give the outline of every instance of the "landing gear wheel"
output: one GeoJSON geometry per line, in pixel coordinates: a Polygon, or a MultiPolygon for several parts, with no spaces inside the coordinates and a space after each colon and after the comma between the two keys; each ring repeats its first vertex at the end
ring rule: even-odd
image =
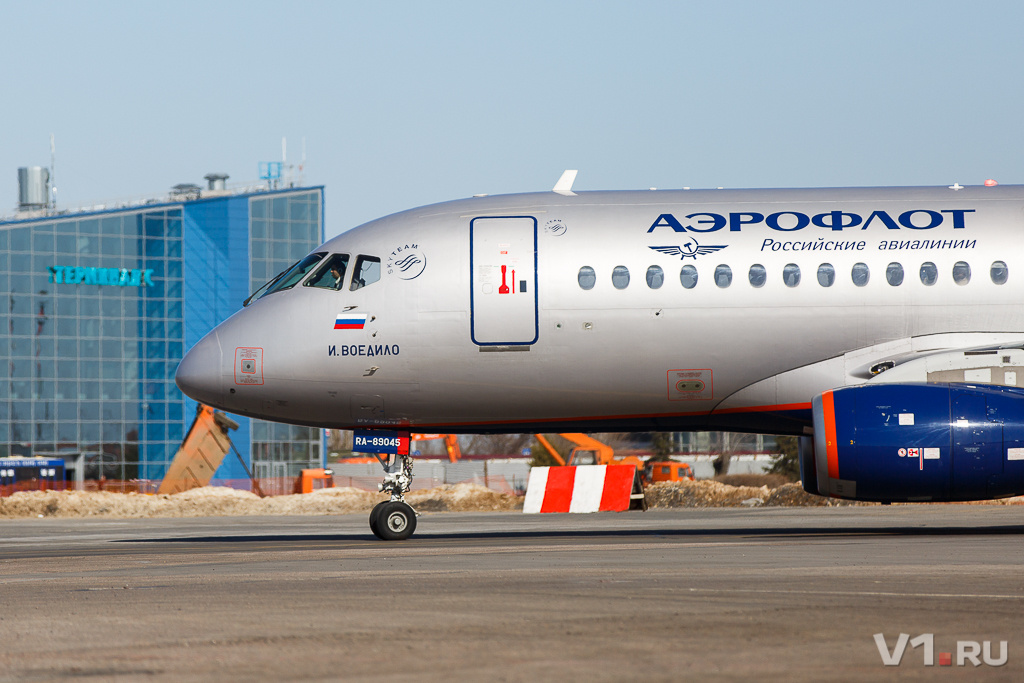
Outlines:
{"type": "Polygon", "coordinates": [[[371,511],[369,518],[369,522],[370,528],[374,535],[382,539],[378,526],[378,521],[381,509],[391,501],[384,501],[377,504],[371,511]]]}
{"type": "Polygon", "coordinates": [[[390,501],[380,505],[376,519],[374,519],[371,512],[371,524],[376,523],[375,534],[383,540],[404,540],[410,537],[416,528],[416,515],[413,509],[406,503],[399,501],[390,501]]]}

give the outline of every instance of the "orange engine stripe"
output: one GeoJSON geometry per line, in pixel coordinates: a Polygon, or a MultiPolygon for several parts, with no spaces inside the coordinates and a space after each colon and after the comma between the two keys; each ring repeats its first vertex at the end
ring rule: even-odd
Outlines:
{"type": "Polygon", "coordinates": [[[832,390],[822,393],[823,415],[824,419],[826,446],[828,469],[828,476],[832,479],[839,479],[839,473],[835,418],[834,399],[832,390]]]}

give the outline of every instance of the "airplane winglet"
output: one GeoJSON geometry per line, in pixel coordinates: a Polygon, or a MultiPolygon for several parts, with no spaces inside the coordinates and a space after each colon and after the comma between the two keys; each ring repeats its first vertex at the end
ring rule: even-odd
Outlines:
{"type": "Polygon", "coordinates": [[[553,188],[553,192],[566,196],[576,196],[572,189],[578,170],[565,170],[553,188]]]}

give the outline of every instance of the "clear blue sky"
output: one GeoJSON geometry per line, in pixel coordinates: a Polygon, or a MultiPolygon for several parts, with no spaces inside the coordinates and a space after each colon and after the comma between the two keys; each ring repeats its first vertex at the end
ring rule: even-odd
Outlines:
{"type": "Polygon", "coordinates": [[[382,215],[427,203],[472,195],[547,190],[565,168],[579,168],[577,189],[977,184],[991,177],[1004,184],[1024,181],[1024,2],[802,2],[736,1],[696,2],[487,2],[31,2],[0,0],[0,213],[9,213],[17,203],[17,166],[49,164],[49,134],[56,134],[59,202],[73,207],[115,198],[158,193],[216,170],[230,173],[232,183],[258,178],[258,162],[280,159],[282,137],[287,137],[290,160],[297,161],[303,136],[307,148],[306,183],[326,185],[328,236],[382,215]]]}

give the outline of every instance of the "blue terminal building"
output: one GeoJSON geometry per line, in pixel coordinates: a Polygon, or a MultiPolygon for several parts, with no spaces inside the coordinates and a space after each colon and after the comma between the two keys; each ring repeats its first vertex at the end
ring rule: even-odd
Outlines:
{"type": "MultiPolygon", "coordinates": [[[[195,416],[197,404],[177,390],[173,375],[185,351],[239,308],[250,293],[324,241],[324,187],[223,189],[223,176],[210,176],[210,189],[182,185],[165,198],[106,210],[61,212],[29,205],[13,216],[0,219],[0,296],[7,317],[0,336],[0,360],[7,372],[0,379],[0,458],[19,456],[64,459],[69,478],[160,481],[195,416]]],[[[241,457],[259,479],[295,476],[302,468],[323,467],[325,445],[321,430],[232,416],[241,426],[229,434],[241,457]]],[[[248,488],[249,479],[238,457],[227,455],[212,482],[248,488]]]]}

